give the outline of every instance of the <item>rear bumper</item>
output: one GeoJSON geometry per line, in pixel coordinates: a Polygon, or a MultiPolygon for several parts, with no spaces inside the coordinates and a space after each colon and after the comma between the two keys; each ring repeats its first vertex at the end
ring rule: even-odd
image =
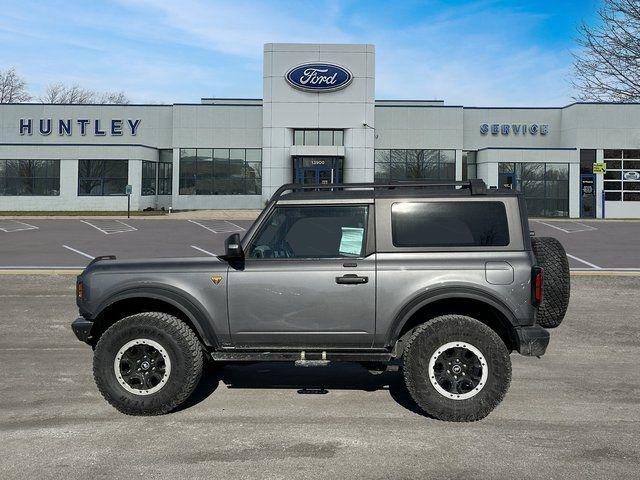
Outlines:
{"type": "Polygon", "coordinates": [[[84,317],[80,317],[71,323],[71,327],[74,333],[79,340],[88,344],[91,342],[91,331],[93,326],[93,322],[85,319],[84,317]]]}
{"type": "Polygon", "coordinates": [[[517,327],[516,330],[518,341],[518,350],[520,354],[527,356],[542,356],[545,352],[550,340],[550,333],[539,325],[534,325],[535,326],[517,327]]]}

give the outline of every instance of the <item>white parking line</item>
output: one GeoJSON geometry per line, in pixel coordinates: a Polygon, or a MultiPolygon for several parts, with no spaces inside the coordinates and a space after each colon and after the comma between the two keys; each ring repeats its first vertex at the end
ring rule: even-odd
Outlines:
{"type": "Polygon", "coordinates": [[[120,220],[115,219],[113,220],[95,220],[91,221],[81,220],[80,221],[94,228],[107,235],[112,234],[129,232],[138,230],[136,228],[120,220]]]}
{"type": "Polygon", "coordinates": [[[572,225],[578,225],[584,228],[568,230],[568,233],[576,233],[590,231],[594,231],[598,230],[598,228],[579,222],[572,222],[572,225]]]}
{"type": "Polygon", "coordinates": [[[234,227],[236,227],[240,231],[244,231],[245,229],[234,223],[229,221],[226,221],[226,222],[234,227]]]}
{"type": "Polygon", "coordinates": [[[580,222],[571,222],[572,225],[579,225],[585,228],[580,229],[570,230],[563,228],[556,225],[538,220],[533,220],[536,222],[544,225],[558,230],[568,234],[581,232],[588,231],[592,231],[597,230],[597,228],[580,222]]]}
{"type": "Polygon", "coordinates": [[[215,234],[224,233],[231,233],[235,232],[244,231],[245,229],[236,224],[226,220],[199,221],[191,220],[187,220],[215,234]]]}
{"type": "Polygon", "coordinates": [[[188,221],[197,225],[203,228],[212,232],[213,233],[217,233],[217,232],[202,224],[196,221],[192,220],[188,220],[188,221]]]}
{"type": "Polygon", "coordinates": [[[20,221],[10,219],[8,220],[0,220],[0,229],[6,233],[39,229],[39,227],[25,223],[20,221]]]}
{"type": "Polygon", "coordinates": [[[63,247],[78,254],[90,259],[93,260],[95,257],[71,247],[66,245],[62,245],[62,247],[63,247]]]}
{"type": "Polygon", "coordinates": [[[195,249],[206,254],[210,256],[217,256],[217,255],[213,253],[203,249],[197,246],[193,245],[191,245],[191,248],[195,249]]]}
{"type": "Polygon", "coordinates": [[[573,255],[566,253],[567,257],[571,258],[577,261],[587,265],[593,268],[594,269],[600,270],[603,268],[580,258],[573,255]]]}

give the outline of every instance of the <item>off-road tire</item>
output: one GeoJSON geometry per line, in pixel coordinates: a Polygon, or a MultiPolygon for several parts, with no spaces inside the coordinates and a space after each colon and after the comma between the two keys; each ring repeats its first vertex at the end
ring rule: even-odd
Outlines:
{"type": "Polygon", "coordinates": [[[446,421],[463,422],[477,421],[487,416],[504,398],[511,381],[511,364],[509,352],[500,337],[489,327],[477,320],[463,315],[445,315],[436,318],[416,328],[407,342],[403,356],[403,375],[406,386],[415,403],[428,415],[437,419],[446,421]],[[466,342],[474,346],[481,352],[488,367],[488,374],[486,382],[480,391],[469,399],[454,399],[446,397],[436,390],[429,377],[429,363],[431,358],[438,353],[438,349],[450,342],[466,342]]]}
{"type": "Polygon", "coordinates": [[[550,237],[533,237],[531,241],[537,264],[544,269],[543,286],[543,295],[541,303],[537,308],[537,323],[545,328],[554,328],[560,325],[565,316],[569,302],[570,294],[570,275],[568,259],[564,247],[557,239],[550,237]]]}
{"type": "Polygon", "coordinates": [[[117,322],[104,332],[97,343],[94,354],[94,379],[101,394],[111,405],[124,414],[152,416],[168,413],[185,401],[193,392],[201,377],[203,366],[203,354],[200,342],[190,327],[176,317],[161,312],[146,312],[127,317],[117,322]],[[154,393],[146,395],[138,395],[128,391],[119,383],[114,370],[114,361],[119,350],[128,342],[141,338],[151,340],[158,343],[167,353],[170,359],[171,370],[164,386],[154,393]]]}

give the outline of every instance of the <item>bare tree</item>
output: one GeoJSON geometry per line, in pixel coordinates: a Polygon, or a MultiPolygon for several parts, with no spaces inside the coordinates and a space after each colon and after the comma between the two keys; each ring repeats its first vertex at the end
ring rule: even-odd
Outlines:
{"type": "Polygon", "coordinates": [[[77,84],[69,85],[59,82],[50,84],[47,88],[44,95],[39,98],[42,103],[66,104],[87,104],[91,103],[104,104],[127,104],[131,102],[124,92],[106,92],[102,93],[81,87],[77,84]]]}
{"type": "Polygon", "coordinates": [[[599,25],[591,27],[584,22],[578,27],[579,37],[577,41],[581,48],[579,52],[574,54],[574,78],[572,82],[578,93],[575,98],[581,100],[604,101],[620,101],[635,102],[640,101],[640,0],[604,0],[604,4],[598,11],[599,25]]]}
{"type": "Polygon", "coordinates": [[[15,68],[12,67],[6,70],[0,70],[0,103],[16,103],[27,102],[32,98],[26,89],[26,83],[16,72],[15,68]]]}
{"type": "Polygon", "coordinates": [[[95,92],[83,88],[76,84],[68,86],[60,82],[48,85],[44,95],[39,98],[42,103],[73,104],[83,104],[92,103],[92,101],[95,96],[95,92]]]}
{"type": "Polygon", "coordinates": [[[127,96],[124,91],[119,91],[117,92],[105,92],[99,95],[96,103],[107,104],[129,104],[130,100],[127,96]]]}

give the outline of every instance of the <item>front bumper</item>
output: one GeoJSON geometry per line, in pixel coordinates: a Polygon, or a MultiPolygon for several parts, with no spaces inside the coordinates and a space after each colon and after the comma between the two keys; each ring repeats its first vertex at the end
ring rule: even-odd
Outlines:
{"type": "Polygon", "coordinates": [[[71,326],[74,333],[79,340],[88,344],[90,344],[91,340],[91,331],[93,326],[93,322],[88,320],[83,317],[79,317],[74,321],[72,322],[71,326]]]}
{"type": "Polygon", "coordinates": [[[517,327],[516,331],[518,339],[518,350],[520,354],[527,356],[542,356],[545,352],[550,340],[550,333],[539,325],[532,325],[534,326],[517,327]]]}

